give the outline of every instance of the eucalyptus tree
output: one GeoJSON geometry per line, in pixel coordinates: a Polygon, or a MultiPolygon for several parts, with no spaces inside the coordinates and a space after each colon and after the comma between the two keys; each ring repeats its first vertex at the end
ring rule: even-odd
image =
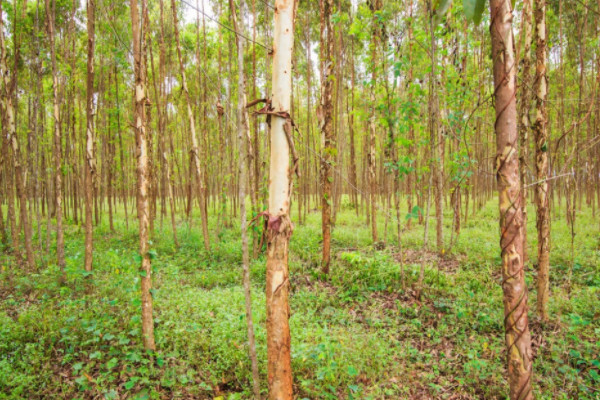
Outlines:
{"type": "Polygon", "coordinates": [[[371,77],[370,88],[369,93],[372,106],[370,110],[369,121],[369,148],[367,161],[368,163],[369,189],[369,193],[371,233],[373,242],[377,242],[378,238],[377,221],[377,195],[378,189],[376,174],[376,148],[377,126],[377,117],[375,113],[376,96],[377,74],[377,65],[378,45],[381,34],[381,28],[378,14],[382,6],[381,0],[374,0],[370,5],[372,14],[371,41],[369,45],[371,52],[370,59],[371,77]]]}
{"type": "Polygon", "coordinates": [[[56,5],[54,0],[45,0],[48,35],[51,59],[53,102],[53,157],[54,179],[54,197],[56,224],[56,247],[57,263],[63,273],[64,280],[65,255],[64,246],[63,212],[62,201],[63,197],[62,188],[62,163],[61,159],[62,149],[61,115],[60,111],[59,82],[58,70],[55,41],[55,22],[56,18],[55,11],[56,5]]]}
{"type": "MultiPolygon", "coordinates": [[[[512,4],[510,0],[490,0],[490,26],[496,119],[494,125],[496,136],[496,172],[500,217],[500,241],[503,279],[505,339],[507,348],[507,365],[510,395],[511,400],[526,400],[533,399],[532,383],[532,354],[528,318],[528,295],[525,280],[523,244],[523,218],[521,204],[521,187],[519,169],[519,136],[517,126],[518,117],[516,103],[517,88],[515,47],[512,23],[512,4]]],[[[467,19],[480,23],[485,6],[486,0],[465,0],[464,9],[467,19]]],[[[450,5],[450,0],[443,0],[438,6],[438,14],[444,14],[450,5]]]]}
{"type": "Polygon", "coordinates": [[[267,261],[266,292],[267,314],[267,363],[269,400],[291,400],[293,396],[293,384],[291,366],[291,342],[289,326],[290,309],[288,299],[290,286],[288,261],[289,243],[293,228],[290,216],[290,203],[291,189],[290,146],[289,139],[292,127],[290,114],[292,83],[292,58],[294,43],[294,23],[296,7],[296,1],[276,0],[274,18],[274,38],[272,54],[272,94],[269,109],[271,125],[270,138],[270,152],[269,193],[267,220],[267,261]]]}
{"type": "MultiPolygon", "coordinates": [[[[250,258],[248,240],[246,202],[246,183],[248,179],[248,172],[251,168],[251,161],[253,153],[250,147],[251,142],[246,105],[244,66],[243,21],[239,24],[236,10],[233,0],[228,0],[233,23],[233,29],[236,33],[236,41],[238,61],[238,100],[237,111],[239,154],[239,179],[238,188],[239,192],[240,224],[242,247],[242,258],[243,280],[248,341],[248,352],[251,363],[253,390],[254,400],[260,400],[260,387],[259,376],[251,302],[251,287],[249,267],[250,258]]],[[[243,15],[244,7],[244,1],[240,0],[239,4],[240,14],[243,15]]]]}
{"type": "Polygon", "coordinates": [[[147,134],[146,107],[148,100],[146,92],[146,49],[147,19],[145,15],[147,11],[147,0],[141,0],[141,17],[137,0],[130,0],[130,6],[132,33],[134,78],[134,129],[136,142],[137,172],[137,207],[139,226],[139,248],[141,260],[142,331],[144,348],[150,350],[155,350],[154,328],[151,289],[151,275],[152,271],[148,240],[149,216],[149,193],[148,160],[149,154],[147,134]]]}
{"type": "Polygon", "coordinates": [[[95,38],[95,4],[96,0],[87,0],[87,31],[88,35],[87,46],[87,68],[86,91],[86,116],[87,120],[86,133],[85,160],[85,253],[84,266],[86,271],[92,271],[93,249],[92,206],[93,200],[93,182],[95,178],[96,172],[94,152],[94,60],[95,38]]]}
{"type": "Polygon", "coordinates": [[[546,105],[547,97],[546,58],[546,0],[535,0],[536,50],[536,70],[535,87],[536,95],[535,99],[536,111],[536,116],[533,128],[535,137],[536,179],[535,201],[536,205],[536,223],[538,234],[538,265],[537,288],[537,309],[540,316],[543,320],[548,320],[547,307],[549,292],[549,269],[550,235],[549,187],[548,180],[548,147],[547,114],[546,105]]]}
{"type": "MultiPolygon", "coordinates": [[[[523,226],[527,227],[527,170],[529,155],[529,131],[531,127],[530,121],[531,77],[531,56],[532,34],[532,25],[533,19],[532,8],[533,0],[524,0],[522,8],[521,42],[517,52],[520,58],[521,68],[521,79],[518,111],[519,113],[519,121],[518,126],[520,138],[520,159],[521,199],[521,204],[523,219],[523,226]]],[[[523,240],[524,262],[528,262],[527,230],[523,229],[523,240]]]]}
{"type": "Polygon", "coordinates": [[[321,196],[322,234],[323,243],[321,269],[324,274],[328,274],[331,260],[331,229],[332,187],[333,179],[331,170],[336,151],[333,127],[333,95],[334,73],[334,45],[335,33],[333,29],[332,16],[334,9],[333,0],[319,0],[320,14],[320,52],[321,58],[320,62],[321,76],[321,97],[317,112],[321,133],[322,150],[320,168],[322,192],[321,196]]]}
{"type": "MultiPolygon", "coordinates": [[[[533,399],[532,379],[531,340],[528,321],[527,287],[525,281],[523,250],[523,228],[522,210],[520,206],[520,191],[517,118],[516,101],[516,60],[514,52],[514,40],[512,28],[512,6],[509,0],[490,0],[492,53],[496,118],[495,124],[497,149],[496,156],[496,166],[500,213],[500,223],[501,233],[500,242],[501,250],[505,316],[505,334],[508,358],[507,363],[511,399],[533,399]]],[[[476,4],[484,3],[480,0],[476,4]]]]}

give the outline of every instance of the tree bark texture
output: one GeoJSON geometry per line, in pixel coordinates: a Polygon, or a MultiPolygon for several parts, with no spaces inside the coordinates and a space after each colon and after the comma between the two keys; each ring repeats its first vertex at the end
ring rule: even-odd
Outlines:
{"type": "Polygon", "coordinates": [[[497,151],[496,156],[497,185],[499,196],[500,226],[501,235],[500,240],[501,251],[505,317],[505,337],[507,349],[507,366],[511,400],[533,399],[532,382],[531,342],[528,323],[527,287],[525,283],[523,253],[523,222],[521,205],[518,151],[518,140],[516,98],[516,68],[514,50],[514,41],[512,29],[512,10],[510,0],[490,0],[492,53],[496,118],[495,126],[497,151]]]}
{"type": "MultiPolygon", "coordinates": [[[[139,225],[139,242],[141,262],[142,331],[144,348],[148,350],[155,350],[154,330],[153,321],[151,287],[151,264],[148,241],[149,217],[149,196],[148,161],[149,154],[146,127],[146,115],[145,108],[148,104],[146,92],[146,61],[145,52],[146,42],[145,38],[146,30],[145,18],[141,17],[145,23],[140,23],[140,18],[137,0],[130,0],[130,6],[132,27],[135,86],[134,99],[135,106],[134,115],[134,126],[136,142],[137,174],[137,206],[139,225]]],[[[147,6],[146,0],[141,0],[142,16],[147,6]]]]}
{"type": "Polygon", "coordinates": [[[549,263],[550,241],[550,218],[548,172],[548,155],[549,141],[547,129],[547,112],[546,108],[547,90],[546,65],[546,0],[536,0],[535,18],[536,26],[536,70],[535,89],[536,117],[533,129],[535,137],[536,175],[535,197],[536,207],[536,222],[538,237],[538,265],[537,288],[537,308],[539,316],[544,320],[548,320],[547,306],[549,294],[549,263]]]}
{"type": "MultiPolygon", "coordinates": [[[[269,400],[291,400],[293,396],[293,384],[291,366],[291,342],[289,326],[290,311],[288,302],[289,288],[289,275],[288,262],[289,240],[293,229],[290,217],[290,196],[291,190],[290,147],[285,129],[291,130],[291,120],[280,115],[272,115],[270,136],[271,152],[267,231],[267,263],[266,292],[267,314],[267,349],[268,359],[267,364],[269,395],[269,400]]],[[[294,38],[295,0],[276,0],[275,4],[274,21],[273,67],[271,105],[273,113],[290,113],[291,97],[292,58],[294,38]]]]}
{"type": "Polygon", "coordinates": [[[334,32],[331,17],[334,10],[333,0],[320,0],[321,20],[321,28],[320,45],[322,49],[321,70],[322,75],[321,90],[321,98],[317,113],[319,122],[322,140],[321,173],[322,194],[321,198],[322,214],[322,234],[323,244],[321,269],[324,274],[329,274],[331,254],[331,220],[332,188],[333,177],[331,172],[332,164],[335,154],[335,138],[333,130],[333,104],[334,62],[333,58],[334,50],[334,32]]]}

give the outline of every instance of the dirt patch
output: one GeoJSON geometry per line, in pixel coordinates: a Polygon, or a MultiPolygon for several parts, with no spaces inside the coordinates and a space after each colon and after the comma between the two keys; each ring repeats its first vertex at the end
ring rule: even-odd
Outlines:
{"type": "Polygon", "coordinates": [[[427,250],[413,249],[407,249],[402,252],[394,253],[394,258],[397,262],[407,264],[419,264],[424,261],[427,264],[431,264],[440,268],[440,270],[449,273],[455,273],[459,265],[459,261],[455,255],[447,255],[441,256],[436,252],[427,250]]]}
{"type": "Polygon", "coordinates": [[[536,318],[529,319],[530,332],[531,336],[532,356],[532,360],[536,359],[538,355],[548,353],[548,350],[546,337],[556,335],[560,333],[562,329],[561,324],[557,321],[551,321],[543,322],[536,318]]]}

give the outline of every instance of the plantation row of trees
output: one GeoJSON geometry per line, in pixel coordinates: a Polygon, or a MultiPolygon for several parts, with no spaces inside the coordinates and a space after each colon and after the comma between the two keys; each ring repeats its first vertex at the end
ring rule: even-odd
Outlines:
{"type": "MultiPolygon", "coordinates": [[[[138,218],[144,347],[153,350],[151,239],[163,224],[170,224],[175,245],[180,221],[200,226],[206,251],[219,238],[220,230],[240,220],[248,332],[256,398],[260,396],[252,319],[248,264],[266,245],[267,277],[268,381],[271,399],[292,399],[288,293],[289,287],[288,248],[293,229],[291,214],[302,224],[309,213],[319,208],[322,216],[322,277],[326,280],[331,264],[331,232],[342,204],[354,208],[357,218],[370,225],[374,244],[402,247],[402,235],[415,224],[425,225],[425,247],[434,224],[437,251],[442,257],[450,253],[464,223],[492,197],[498,195],[508,374],[512,399],[530,399],[532,370],[525,265],[536,264],[537,317],[548,320],[550,232],[550,215],[564,215],[570,227],[572,264],[577,230],[577,211],[584,203],[595,212],[600,205],[600,50],[598,46],[599,2],[552,0],[503,0],[451,2],[447,0],[351,1],[231,0],[227,2],[87,0],[85,9],[78,0],[0,0],[0,50],[2,148],[0,236],[19,268],[37,271],[49,253],[65,274],[64,226],[85,227],[85,270],[92,276],[94,265],[94,226],[107,219],[113,231],[117,212],[123,212],[126,226],[138,218]],[[537,249],[528,245],[527,218],[536,218],[537,249]],[[217,218],[217,232],[208,231],[208,215],[217,218]],[[443,213],[452,214],[452,227],[443,227],[443,213]],[[535,203],[536,216],[527,215],[526,203],[535,203]],[[264,229],[249,229],[249,218],[258,226],[264,218],[264,229]],[[191,218],[194,207],[200,209],[200,221],[191,218]],[[386,215],[384,226],[378,226],[376,216],[386,215]]],[[[418,298],[423,291],[423,267],[414,293],[418,298]]]]}

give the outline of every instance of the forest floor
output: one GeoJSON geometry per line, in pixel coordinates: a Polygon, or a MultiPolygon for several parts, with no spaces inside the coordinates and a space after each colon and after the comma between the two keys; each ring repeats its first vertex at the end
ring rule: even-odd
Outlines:
{"type": "MultiPolygon", "coordinates": [[[[6,254],[0,260],[0,399],[249,399],[251,391],[246,335],[238,221],[232,218],[233,229],[221,229],[217,239],[215,218],[211,220],[212,252],[204,252],[197,215],[190,230],[183,221],[179,226],[180,249],[174,247],[167,217],[162,229],[159,216],[153,242],[153,293],[157,353],[148,355],[142,350],[141,337],[138,240],[135,220],[127,228],[120,214],[113,233],[109,231],[106,213],[102,224],[95,228],[94,272],[88,279],[83,271],[83,228],[66,221],[66,284],[61,286],[52,247],[43,267],[36,273],[22,273],[6,254]]],[[[423,252],[423,226],[416,224],[403,237],[405,253],[400,257],[396,245],[394,219],[389,220],[386,246],[373,246],[365,219],[347,206],[338,214],[333,234],[333,262],[329,279],[319,276],[320,242],[320,213],[310,213],[305,224],[297,224],[290,243],[292,362],[297,399],[506,399],[507,392],[498,230],[497,200],[492,200],[463,224],[462,232],[451,251],[442,259],[432,252],[423,252]],[[423,301],[415,301],[411,287],[417,278],[423,256],[426,270],[423,301]]],[[[532,260],[527,269],[534,361],[534,389],[538,399],[600,399],[600,241],[598,218],[588,208],[578,213],[572,265],[571,261],[571,238],[562,207],[552,221],[550,323],[540,325],[535,310],[535,209],[529,208],[529,247],[532,260]]],[[[253,307],[262,389],[266,394],[265,259],[261,256],[251,264],[253,307]]],[[[451,211],[445,217],[446,242],[450,237],[451,211]]],[[[435,222],[432,218],[430,243],[435,244],[435,222]]],[[[382,239],[385,218],[380,214],[379,226],[382,239]]]]}

